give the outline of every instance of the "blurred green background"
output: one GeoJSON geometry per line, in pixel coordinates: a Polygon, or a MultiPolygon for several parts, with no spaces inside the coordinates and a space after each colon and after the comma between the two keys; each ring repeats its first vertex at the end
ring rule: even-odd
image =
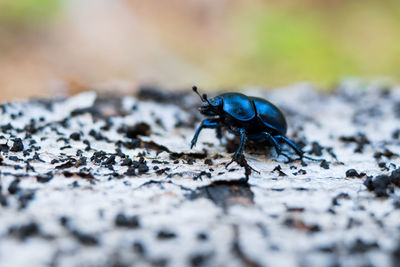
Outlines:
{"type": "Polygon", "coordinates": [[[287,85],[295,82],[308,81],[325,88],[347,77],[366,79],[386,77],[396,82],[400,74],[400,1],[396,0],[303,0],[248,1],[244,0],[199,1],[195,0],[146,1],[127,0],[0,0],[0,100],[60,93],[74,93],[89,89],[109,89],[130,92],[142,84],[156,84],[169,88],[182,88],[195,84],[210,90],[223,87],[239,88],[245,85],[263,86],[269,88],[287,85]]]}

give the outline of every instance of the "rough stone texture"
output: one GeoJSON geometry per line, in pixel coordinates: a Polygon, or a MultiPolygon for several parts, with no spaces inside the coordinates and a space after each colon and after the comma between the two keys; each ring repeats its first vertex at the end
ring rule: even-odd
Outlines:
{"type": "Polygon", "coordinates": [[[244,170],[234,163],[226,170],[225,165],[233,155],[226,152],[232,148],[231,134],[220,144],[212,130],[204,130],[195,149],[191,150],[189,146],[195,127],[201,118],[197,111],[198,99],[189,92],[166,94],[154,88],[144,88],[137,97],[98,96],[92,91],[64,99],[36,100],[3,104],[0,110],[0,168],[1,172],[0,211],[0,266],[307,266],[395,266],[400,264],[400,222],[399,171],[394,171],[399,166],[400,142],[400,91],[395,89],[383,89],[378,86],[350,82],[341,84],[332,94],[318,93],[306,84],[270,92],[248,89],[245,93],[265,97],[280,107],[287,116],[289,127],[288,137],[304,147],[310,157],[323,158],[324,162],[305,161],[306,165],[297,160],[287,163],[285,157],[277,157],[273,149],[248,146],[245,154],[250,165],[261,173],[252,172],[248,184],[244,182],[244,170]]]}

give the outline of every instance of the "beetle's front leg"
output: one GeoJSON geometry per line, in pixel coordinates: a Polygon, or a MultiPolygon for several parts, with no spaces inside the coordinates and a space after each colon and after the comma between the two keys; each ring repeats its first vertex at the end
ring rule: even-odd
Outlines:
{"type": "Polygon", "coordinates": [[[237,159],[239,155],[241,155],[243,154],[243,150],[245,145],[247,141],[247,135],[244,129],[242,128],[240,129],[239,130],[239,131],[241,138],[239,146],[236,152],[235,153],[234,158],[237,159]]]}
{"type": "Polygon", "coordinates": [[[193,148],[196,144],[200,133],[203,128],[212,128],[217,129],[217,135],[219,130],[221,130],[221,125],[220,127],[218,119],[214,119],[206,119],[202,121],[200,125],[197,129],[193,138],[191,142],[191,148],[193,148]]]}
{"type": "Polygon", "coordinates": [[[247,136],[246,131],[242,128],[237,128],[239,129],[235,129],[235,132],[240,134],[240,138],[241,137],[239,146],[234,155],[231,161],[225,166],[228,167],[232,162],[236,161],[237,162],[240,156],[243,156],[243,150],[247,140],[247,136]]]}
{"type": "Polygon", "coordinates": [[[222,128],[220,124],[218,124],[218,127],[216,129],[216,136],[221,142],[222,136],[223,138],[222,133],[222,128]]]}
{"type": "Polygon", "coordinates": [[[258,172],[256,173],[260,173],[260,172],[256,170],[249,165],[248,164],[243,154],[243,150],[245,146],[247,139],[247,135],[246,131],[242,128],[239,128],[235,130],[235,132],[240,134],[241,138],[239,146],[232,159],[226,166],[226,169],[233,161],[237,162],[240,166],[245,168],[245,173],[246,179],[245,177],[246,182],[247,182],[252,171],[252,170],[258,172]]]}

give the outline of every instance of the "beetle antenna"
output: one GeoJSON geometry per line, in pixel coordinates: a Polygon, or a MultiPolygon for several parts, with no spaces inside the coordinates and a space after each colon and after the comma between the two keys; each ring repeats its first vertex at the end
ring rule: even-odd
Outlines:
{"type": "Polygon", "coordinates": [[[193,86],[192,89],[200,98],[202,102],[206,102],[210,105],[212,106],[212,105],[209,101],[207,97],[207,94],[203,93],[205,94],[200,95],[200,92],[199,94],[197,86],[193,86]]]}
{"type": "Polygon", "coordinates": [[[202,102],[206,102],[202,95],[199,94],[197,86],[192,86],[192,90],[199,96],[202,102]]]}
{"type": "Polygon", "coordinates": [[[212,105],[209,101],[207,97],[207,94],[204,93],[202,96],[203,100],[204,99],[211,107],[212,105]]]}

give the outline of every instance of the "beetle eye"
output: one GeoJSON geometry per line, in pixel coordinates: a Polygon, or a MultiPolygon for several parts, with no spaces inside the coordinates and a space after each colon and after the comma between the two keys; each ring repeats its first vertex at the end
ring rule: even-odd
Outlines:
{"type": "Polygon", "coordinates": [[[207,100],[207,94],[203,93],[205,94],[202,95],[203,99],[207,100]]]}

